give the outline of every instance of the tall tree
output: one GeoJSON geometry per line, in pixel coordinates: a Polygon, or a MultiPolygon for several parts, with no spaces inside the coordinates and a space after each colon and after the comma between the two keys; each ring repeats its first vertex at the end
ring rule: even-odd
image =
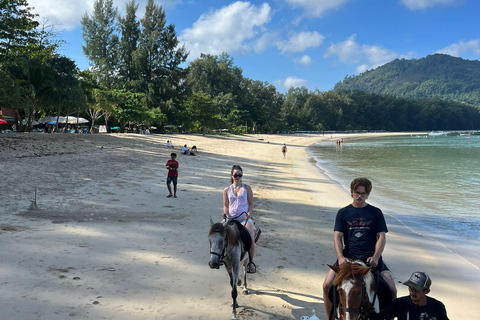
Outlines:
{"type": "Polygon", "coordinates": [[[120,47],[119,74],[122,87],[129,89],[133,87],[133,81],[138,81],[138,72],[134,62],[134,53],[138,47],[140,32],[140,23],[137,19],[138,4],[135,3],[135,0],[130,1],[132,2],[127,2],[126,7],[126,14],[125,18],[119,17],[119,25],[121,32],[120,47]]]}
{"type": "Polygon", "coordinates": [[[36,34],[35,28],[38,26],[38,22],[34,20],[38,15],[31,13],[32,8],[28,6],[27,0],[0,0],[0,62],[7,60],[11,54],[22,50],[26,48],[28,44],[34,43],[36,34]]]}
{"type": "Polygon", "coordinates": [[[175,26],[171,24],[166,26],[166,17],[165,12],[162,7],[155,4],[153,0],[149,0],[146,6],[146,11],[144,16],[141,20],[142,27],[139,47],[135,55],[140,71],[142,82],[140,85],[140,91],[146,94],[147,104],[148,108],[160,107],[163,113],[172,114],[183,92],[183,79],[185,75],[185,71],[180,65],[185,62],[188,55],[188,52],[184,46],[179,46],[179,41],[175,31],[175,26]]]}
{"type": "Polygon", "coordinates": [[[83,33],[82,36],[84,40],[85,44],[82,48],[99,80],[100,78],[100,83],[109,89],[113,88],[114,80],[118,70],[119,52],[119,38],[117,32],[117,25],[116,21],[117,15],[117,8],[113,6],[113,0],[95,0],[93,13],[91,17],[85,13],[81,20],[83,33]]]}

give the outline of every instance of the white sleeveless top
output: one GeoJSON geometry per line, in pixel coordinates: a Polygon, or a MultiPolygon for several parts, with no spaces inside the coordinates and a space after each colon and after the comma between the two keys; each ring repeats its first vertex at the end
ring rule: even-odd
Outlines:
{"type": "Polygon", "coordinates": [[[238,197],[233,193],[233,189],[229,185],[227,193],[229,201],[229,211],[226,217],[230,219],[234,218],[237,220],[245,220],[246,213],[248,211],[248,206],[247,191],[245,183],[243,186],[243,192],[238,197]],[[246,212],[245,213],[241,214],[242,212],[246,212]]]}

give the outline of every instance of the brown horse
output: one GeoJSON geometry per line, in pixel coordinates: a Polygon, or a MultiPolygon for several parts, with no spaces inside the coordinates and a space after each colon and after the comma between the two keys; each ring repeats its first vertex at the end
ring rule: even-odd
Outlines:
{"type": "Polygon", "coordinates": [[[368,312],[372,311],[379,312],[379,300],[375,293],[376,289],[376,283],[370,268],[360,260],[356,260],[351,263],[344,263],[339,266],[329,266],[336,274],[333,285],[337,287],[338,296],[338,300],[336,304],[336,311],[339,320],[352,320],[363,319],[368,312]]]}
{"type": "Polygon", "coordinates": [[[243,293],[248,294],[247,284],[246,269],[248,259],[248,255],[244,249],[243,243],[241,239],[239,230],[235,224],[227,222],[213,224],[213,221],[211,220],[212,225],[209,231],[208,236],[210,244],[210,255],[209,266],[213,269],[218,269],[222,263],[225,265],[230,278],[230,284],[232,288],[231,293],[233,304],[232,319],[237,319],[236,307],[238,307],[237,300],[237,285],[241,285],[241,280],[239,280],[241,271],[243,271],[243,280],[244,288],[243,293]]]}

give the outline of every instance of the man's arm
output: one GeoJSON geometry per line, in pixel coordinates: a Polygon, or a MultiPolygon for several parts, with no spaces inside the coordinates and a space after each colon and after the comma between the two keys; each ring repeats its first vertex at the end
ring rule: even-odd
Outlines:
{"type": "Polygon", "coordinates": [[[376,267],[381,256],[384,250],[386,242],[386,233],[384,232],[379,232],[381,233],[377,233],[377,241],[375,245],[375,252],[373,256],[368,258],[366,262],[371,266],[376,267]]]}
{"type": "Polygon", "coordinates": [[[339,265],[345,262],[345,261],[350,262],[352,262],[351,259],[345,258],[343,254],[343,239],[344,233],[337,231],[335,231],[334,234],[334,248],[337,255],[338,263],[339,265]]]}

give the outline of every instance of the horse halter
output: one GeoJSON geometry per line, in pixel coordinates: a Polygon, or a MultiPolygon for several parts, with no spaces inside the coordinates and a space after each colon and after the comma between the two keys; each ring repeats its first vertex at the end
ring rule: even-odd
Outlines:
{"type": "Polygon", "coordinates": [[[360,320],[367,319],[367,317],[366,316],[371,309],[367,310],[364,307],[364,303],[367,299],[365,282],[363,277],[356,275],[354,275],[354,277],[362,282],[362,293],[360,307],[358,308],[345,308],[341,307],[342,312],[350,312],[357,313],[358,315],[357,319],[360,320]]]}
{"type": "Polygon", "coordinates": [[[210,251],[210,254],[215,255],[219,257],[219,262],[225,264],[225,266],[227,266],[226,261],[225,263],[224,259],[233,248],[233,246],[225,255],[225,251],[228,245],[228,235],[225,235],[224,239],[225,243],[222,250],[221,249],[221,253],[216,252],[212,251],[210,251]]]}

